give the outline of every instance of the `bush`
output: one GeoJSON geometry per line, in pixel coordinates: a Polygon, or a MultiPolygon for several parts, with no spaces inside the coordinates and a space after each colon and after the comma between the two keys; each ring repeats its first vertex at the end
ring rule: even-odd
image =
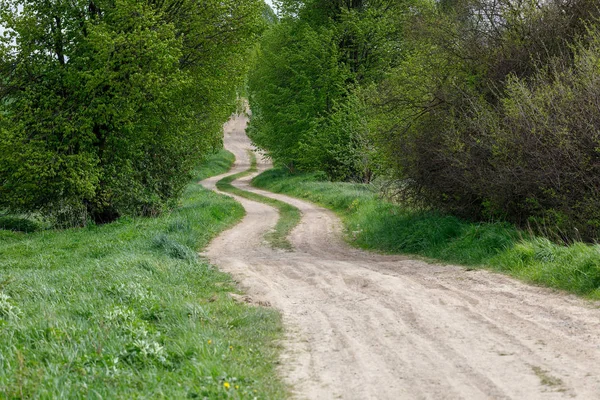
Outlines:
{"type": "Polygon", "coordinates": [[[497,130],[493,131],[491,138],[496,148],[492,161],[495,170],[502,174],[501,181],[506,182],[511,178],[521,182],[518,195],[524,199],[520,204],[512,204],[517,197],[511,187],[491,185],[488,197],[496,204],[513,209],[515,214],[538,227],[556,226],[557,232],[571,238],[579,236],[589,240],[597,238],[600,231],[600,211],[597,206],[600,202],[600,138],[597,133],[600,122],[598,107],[600,96],[600,31],[592,30],[588,39],[576,45],[573,65],[567,66],[558,63],[542,69],[531,79],[526,81],[516,78],[510,80],[499,110],[501,120],[497,130]],[[503,197],[498,199],[493,197],[493,193],[503,192],[503,197]]]}
{"type": "Polygon", "coordinates": [[[401,180],[401,191],[405,198],[419,204],[475,219],[505,219],[524,227],[530,227],[558,240],[594,240],[599,235],[598,188],[598,110],[600,37],[594,26],[599,7],[588,0],[569,2],[453,2],[449,5],[421,9],[409,26],[415,33],[409,33],[404,60],[372,96],[374,129],[382,155],[395,178],[401,180]],[[486,20],[488,15],[494,15],[494,20],[486,20]]]}
{"type": "Polygon", "coordinates": [[[41,227],[39,223],[27,218],[20,217],[14,216],[0,216],[0,229],[5,230],[28,233],[34,232],[41,229],[41,227]]]}

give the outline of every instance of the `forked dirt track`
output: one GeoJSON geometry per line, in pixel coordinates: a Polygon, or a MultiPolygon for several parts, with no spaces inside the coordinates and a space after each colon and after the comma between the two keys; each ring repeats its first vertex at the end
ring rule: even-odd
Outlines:
{"type": "MultiPolygon", "coordinates": [[[[262,238],[277,223],[278,211],[268,206],[237,197],[248,213],[242,222],[213,241],[206,253],[212,263],[233,276],[257,304],[269,304],[282,312],[287,331],[280,371],[299,399],[561,399],[565,398],[600,399],[600,306],[569,295],[527,285],[502,275],[479,270],[469,271],[462,267],[434,265],[404,257],[379,255],[353,249],[343,241],[341,223],[333,213],[310,203],[252,188],[247,177],[233,183],[239,188],[288,202],[302,210],[303,218],[289,238],[294,247],[292,252],[271,249],[262,238]]],[[[240,116],[226,125],[224,146],[236,155],[238,161],[230,173],[201,182],[208,188],[215,190],[215,183],[224,176],[248,169],[250,143],[245,134],[246,119],[240,116]]],[[[259,165],[260,171],[270,167],[264,163],[259,165]]]]}

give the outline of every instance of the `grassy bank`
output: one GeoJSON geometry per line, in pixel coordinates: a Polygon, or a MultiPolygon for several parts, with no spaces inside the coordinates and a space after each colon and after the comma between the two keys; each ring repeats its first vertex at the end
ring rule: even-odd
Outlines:
{"type": "Polygon", "coordinates": [[[251,167],[246,171],[226,177],[217,182],[216,186],[220,190],[226,192],[254,201],[266,204],[276,208],[279,212],[279,219],[273,231],[268,233],[265,238],[272,247],[288,250],[292,248],[291,243],[287,240],[287,236],[295,226],[299,223],[301,216],[300,210],[290,204],[239,189],[232,185],[232,182],[249,174],[257,171],[256,166],[256,157],[254,153],[250,153],[251,161],[251,167]]]}
{"type": "Polygon", "coordinates": [[[202,248],[218,233],[238,221],[245,213],[239,204],[228,198],[205,190],[195,183],[202,178],[226,171],[233,160],[230,154],[221,153],[198,170],[193,183],[188,186],[177,209],[168,215],[153,219],[122,219],[113,224],[61,231],[48,230],[26,234],[0,230],[0,398],[255,398],[282,398],[285,394],[283,386],[274,376],[277,349],[274,340],[280,338],[281,326],[278,314],[272,310],[237,304],[227,294],[236,290],[230,276],[219,272],[197,256],[196,251],[202,248]]]}
{"type": "Polygon", "coordinates": [[[474,267],[485,267],[507,273],[530,282],[568,291],[600,300],[600,246],[577,243],[570,246],[560,246],[544,238],[534,237],[506,223],[470,223],[451,216],[427,212],[418,212],[384,201],[367,185],[344,183],[334,183],[322,181],[317,174],[291,175],[278,169],[265,172],[252,180],[255,186],[309,200],[335,211],[341,216],[345,224],[349,242],[364,249],[392,253],[413,254],[445,262],[474,267]]]}

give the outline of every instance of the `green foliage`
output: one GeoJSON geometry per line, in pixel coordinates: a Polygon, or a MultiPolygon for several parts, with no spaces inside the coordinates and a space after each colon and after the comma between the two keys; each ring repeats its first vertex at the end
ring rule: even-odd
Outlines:
{"type": "Polygon", "coordinates": [[[83,225],[90,218],[98,222],[110,221],[121,215],[155,215],[173,205],[188,180],[188,174],[201,157],[220,146],[222,124],[233,109],[237,87],[243,82],[249,46],[264,26],[261,14],[264,4],[258,0],[202,2],[201,8],[196,0],[177,1],[89,0],[44,2],[28,0],[5,0],[0,3],[0,16],[6,31],[0,45],[0,70],[3,78],[0,90],[2,109],[0,123],[0,206],[15,211],[40,211],[55,218],[59,225],[83,225]]]}
{"type": "Polygon", "coordinates": [[[402,60],[369,95],[369,122],[380,157],[393,177],[399,181],[403,199],[473,219],[506,219],[523,227],[529,226],[555,239],[594,240],[598,233],[598,214],[590,204],[598,204],[596,176],[597,152],[598,143],[593,133],[598,125],[594,109],[596,70],[592,67],[599,51],[594,27],[599,10],[590,0],[537,2],[514,2],[506,0],[492,3],[484,1],[461,1],[422,5],[406,20],[402,60]]]}
{"type": "Polygon", "coordinates": [[[30,218],[27,218],[23,216],[17,216],[9,215],[7,216],[0,216],[0,229],[5,230],[9,230],[17,232],[31,233],[41,229],[41,223],[30,218]]]}
{"type": "MultiPolygon", "coordinates": [[[[286,394],[282,384],[274,377],[278,350],[275,340],[281,337],[281,324],[278,314],[272,310],[235,303],[228,294],[236,290],[230,277],[216,270],[195,254],[217,234],[238,221],[243,215],[243,208],[230,198],[206,191],[194,182],[185,189],[180,205],[171,213],[155,218],[121,218],[115,223],[61,231],[48,230],[29,234],[0,231],[0,398],[202,398],[221,399],[284,398],[286,394]]],[[[226,172],[230,163],[220,155],[218,162],[225,165],[217,173],[226,172]]]]}
{"type": "Polygon", "coordinates": [[[578,242],[568,246],[557,245],[544,238],[536,237],[519,230],[507,223],[472,223],[449,215],[412,209],[403,204],[394,204],[382,199],[372,185],[327,182],[317,174],[292,174],[280,169],[265,172],[253,179],[253,185],[276,192],[283,193],[315,202],[336,211],[342,218],[346,229],[347,240],[354,245],[366,249],[390,253],[419,255],[432,259],[474,267],[484,267],[510,274],[525,280],[595,298],[600,300],[600,246],[578,242]]]}
{"type": "Polygon", "coordinates": [[[303,144],[319,126],[320,114],[330,112],[336,100],[342,97],[344,89],[340,82],[344,82],[344,72],[338,65],[333,44],[333,31],[323,28],[317,31],[305,23],[284,23],[274,26],[264,37],[255,68],[251,72],[249,81],[253,117],[248,133],[254,143],[268,151],[269,155],[277,162],[287,166],[291,169],[304,167],[313,163],[314,154],[303,151],[303,144]]]}
{"type": "Polygon", "coordinates": [[[253,111],[249,132],[251,139],[271,156],[275,162],[291,170],[324,171],[333,180],[370,180],[372,167],[370,143],[362,94],[363,88],[381,79],[384,71],[394,63],[396,55],[393,51],[399,31],[393,23],[401,6],[387,2],[329,2],[317,0],[291,1],[278,2],[283,19],[263,37],[249,81],[250,101],[253,111]]]}
{"type": "Polygon", "coordinates": [[[574,59],[570,66],[555,64],[539,70],[527,80],[514,77],[508,80],[505,91],[493,115],[482,115],[478,121],[481,126],[487,125],[487,140],[494,150],[489,161],[497,175],[482,192],[497,209],[510,210],[510,215],[526,219],[528,223],[543,232],[557,235],[561,238],[595,240],[600,233],[600,211],[596,208],[600,200],[599,185],[600,167],[600,140],[595,127],[600,126],[595,100],[600,94],[600,32],[593,29],[585,41],[578,42],[574,47],[574,59]],[[507,184],[510,179],[519,181],[519,187],[507,184]]]}

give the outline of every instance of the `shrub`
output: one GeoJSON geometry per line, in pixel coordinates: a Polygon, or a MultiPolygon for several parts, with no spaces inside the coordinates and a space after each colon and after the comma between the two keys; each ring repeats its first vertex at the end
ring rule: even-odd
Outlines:
{"type": "Polygon", "coordinates": [[[559,240],[583,239],[594,240],[599,234],[598,189],[598,121],[599,35],[594,26],[599,7],[588,0],[570,2],[509,2],[460,1],[421,10],[408,26],[417,34],[409,33],[404,60],[372,96],[374,129],[382,156],[396,179],[401,180],[399,187],[405,198],[418,204],[454,213],[463,217],[481,219],[505,219],[524,227],[530,227],[559,240]]]}

